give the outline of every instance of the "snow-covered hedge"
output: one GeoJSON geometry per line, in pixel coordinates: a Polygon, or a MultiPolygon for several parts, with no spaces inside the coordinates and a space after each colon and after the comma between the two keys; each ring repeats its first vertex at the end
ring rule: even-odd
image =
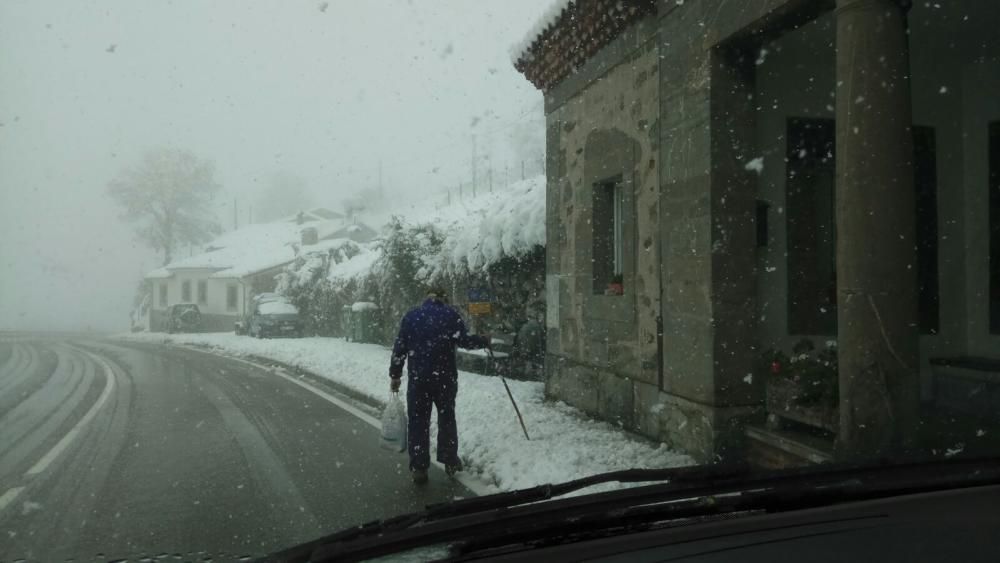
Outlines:
{"type": "Polygon", "coordinates": [[[509,188],[441,209],[414,220],[400,216],[393,217],[383,230],[381,238],[373,243],[361,244],[345,241],[305,254],[288,266],[279,283],[279,291],[288,295],[304,314],[312,332],[325,335],[342,335],[342,308],[359,300],[377,303],[382,326],[382,339],[388,341],[399,318],[423,296],[429,285],[440,285],[455,291],[474,285],[489,285],[502,304],[501,310],[513,318],[523,318],[525,307],[540,298],[543,285],[545,230],[545,181],[543,176],[512,184],[509,188]]]}

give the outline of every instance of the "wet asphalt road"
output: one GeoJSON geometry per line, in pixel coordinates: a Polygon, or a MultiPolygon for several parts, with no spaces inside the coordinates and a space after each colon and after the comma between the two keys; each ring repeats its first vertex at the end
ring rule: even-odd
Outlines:
{"type": "Polygon", "coordinates": [[[67,337],[0,334],[0,561],[82,561],[148,557],[157,560],[228,560],[263,555],[352,525],[420,509],[424,505],[472,495],[433,467],[428,488],[412,487],[404,455],[378,449],[376,429],[328,401],[263,369],[201,352],[168,347],[67,337]]]}

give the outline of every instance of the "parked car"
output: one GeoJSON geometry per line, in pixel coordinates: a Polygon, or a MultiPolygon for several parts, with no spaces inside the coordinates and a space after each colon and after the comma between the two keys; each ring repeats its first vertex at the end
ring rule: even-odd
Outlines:
{"type": "Polygon", "coordinates": [[[202,325],[202,317],[199,309],[196,304],[188,303],[171,305],[167,310],[166,327],[168,333],[181,332],[195,332],[201,329],[202,325]]]}
{"type": "Polygon", "coordinates": [[[301,337],[303,333],[303,327],[298,310],[295,306],[283,300],[263,300],[255,303],[246,324],[247,333],[251,336],[259,338],[278,337],[301,337]]]}
{"type": "Polygon", "coordinates": [[[284,296],[273,292],[266,292],[255,295],[251,299],[251,312],[243,316],[234,323],[234,331],[236,335],[250,335],[250,321],[253,315],[253,308],[262,303],[273,301],[278,301],[287,302],[284,296]]]}

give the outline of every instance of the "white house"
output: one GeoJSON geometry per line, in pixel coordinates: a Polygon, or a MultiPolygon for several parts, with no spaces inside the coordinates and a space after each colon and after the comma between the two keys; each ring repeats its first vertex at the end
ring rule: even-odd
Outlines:
{"type": "MultiPolygon", "coordinates": [[[[180,303],[196,303],[202,314],[204,331],[226,331],[232,329],[235,321],[245,314],[249,300],[256,294],[273,291],[276,285],[275,276],[302,252],[319,249],[349,237],[345,230],[350,227],[338,213],[319,208],[290,219],[284,219],[269,223],[253,224],[224,234],[207,245],[202,253],[176,260],[165,266],[149,272],[145,277],[151,283],[150,313],[147,317],[148,330],[164,330],[165,314],[169,306],[180,303]]],[[[375,233],[371,228],[365,227],[365,233],[375,233]]]]}

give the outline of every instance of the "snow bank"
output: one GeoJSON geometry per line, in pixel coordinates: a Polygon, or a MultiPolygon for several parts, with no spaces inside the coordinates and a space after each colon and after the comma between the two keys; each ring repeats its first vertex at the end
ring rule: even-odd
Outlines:
{"type": "MultiPolygon", "coordinates": [[[[579,411],[562,403],[545,402],[542,383],[508,381],[532,439],[526,441],[499,378],[460,372],[456,410],[459,424],[460,454],[468,471],[500,490],[512,490],[548,483],[561,482],[613,470],[632,468],[671,467],[694,464],[693,460],[662,445],[658,446],[636,439],[611,424],[586,418],[579,411]]],[[[390,350],[377,345],[350,343],[334,338],[309,338],[289,340],[259,340],[227,333],[166,335],[142,333],[122,335],[121,339],[208,346],[231,355],[266,357],[307,370],[379,402],[387,399],[390,350]]]]}

